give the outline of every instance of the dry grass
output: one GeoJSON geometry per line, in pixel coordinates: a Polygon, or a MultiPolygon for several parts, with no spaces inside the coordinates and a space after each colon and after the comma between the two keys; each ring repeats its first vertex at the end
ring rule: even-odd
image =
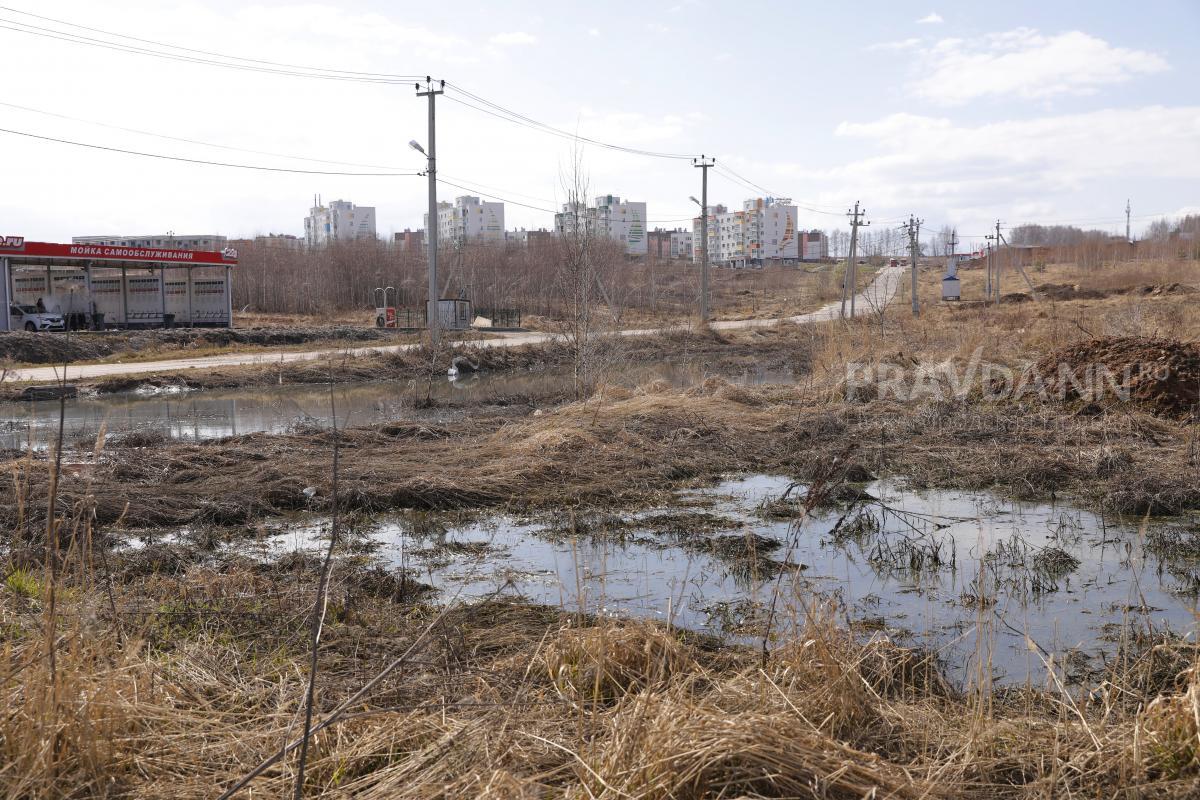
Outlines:
{"type": "MultiPolygon", "coordinates": [[[[595,797],[614,798],[1111,797],[1118,786],[1132,796],[1187,797],[1200,788],[1200,691],[1195,646],[1160,642],[1180,667],[1156,681],[1145,681],[1140,659],[1076,698],[1029,689],[1017,701],[951,692],[929,658],[878,639],[863,643],[847,636],[822,611],[768,653],[716,644],[653,624],[598,620],[535,607],[490,602],[452,609],[424,640],[420,635],[437,610],[354,595],[336,581],[317,697],[322,717],[402,650],[419,643],[409,662],[332,727],[313,738],[306,797],[595,797]]],[[[0,677],[0,792],[9,797],[212,797],[296,734],[304,682],[305,581],[312,582],[315,565],[300,575],[255,576],[234,565],[221,575],[204,568],[158,582],[152,591],[121,587],[118,607],[174,592],[193,613],[179,616],[180,601],[124,616],[122,645],[98,592],[77,587],[61,608],[57,671],[50,675],[36,605],[3,595],[4,647],[0,677]]],[[[294,757],[265,772],[244,797],[286,797],[294,776],[294,757]]]]}

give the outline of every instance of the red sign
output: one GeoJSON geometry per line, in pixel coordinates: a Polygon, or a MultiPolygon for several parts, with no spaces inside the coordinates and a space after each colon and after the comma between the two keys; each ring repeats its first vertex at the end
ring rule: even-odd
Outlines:
{"type": "Polygon", "coordinates": [[[101,261],[121,261],[210,265],[232,265],[237,263],[237,250],[228,247],[223,252],[127,247],[110,245],[27,242],[20,237],[0,237],[0,253],[9,257],[54,258],[101,261]]]}

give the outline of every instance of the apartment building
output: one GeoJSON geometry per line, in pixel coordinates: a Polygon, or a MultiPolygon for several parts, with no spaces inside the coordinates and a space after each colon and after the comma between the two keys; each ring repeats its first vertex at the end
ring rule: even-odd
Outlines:
{"type": "Polygon", "coordinates": [[[648,255],[652,258],[663,260],[688,259],[692,258],[692,233],[683,229],[667,230],[660,228],[650,232],[647,237],[648,241],[648,255]]]}
{"type": "MultiPolygon", "coordinates": [[[[710,263],[729,267],[760,267],[775,264],[795,263],[799,258],[800,248],[797,233],[798,208],[786,200],[767,197],[747,199],[740,211],[730,211],[722,205],[710,207],[708,223],[708,243],[710,263]]],[[[693,258],[698,261],[701,257],[701,218],[693,220],[693,258]]]]}
{"type": "MultiPolygon", "coordinates": [[[[439,246],[455,246],[467,243],[503,244],[505,240],[504,207],[503,202],[488,202],[472,196],[459,196],[454,203],[438,202],[437,221],[439,246]]],[[[423,218],[428,231],[430,225],[427,213],[423,218]]]]}
{"type": "Polygon", "coordinates": [[[319,197],[315,197],[309,216],[304,219],[305,237],[305,244],[309,247],[323,246],[335,241],[351,241],[357,239],[376,239],[376,212],[374,207],[365,207],[357,206],[351,202],[342,200],[333,201],[327,206],[322,204],[319,197]]]}
{"type": "Polygon", "coordinates": [[[806,261],[820,261],[829,257],[829,245],[827,236],[821,231],[815,229],[801,233],[801,260],[806,261]]]}
{"type": "Polygon", "coordinates": [[[582,203],[568,203],[563,205],[563,211],[555,215],[555,231],[559,236],[573,235],[578,225],[583,225],[585,230],[595,236],[620,243],[627,255],[646,256],[649,250],[646,226],[646,202],[624,201],[617,195],[604,195],[595,198],[592,206],[587,206],[582,203]]]}
{"type": "Polygon", "coordinates": [[[223,251],[229,244],[227,237],[213,234],[199,234],[181,235],[170,232],[164,234],[125,236],[108,235],[100,236],[80,236],[72,237],[72,244],[103,245],[121,247],[173,249],[178,250],[223,251]]]}

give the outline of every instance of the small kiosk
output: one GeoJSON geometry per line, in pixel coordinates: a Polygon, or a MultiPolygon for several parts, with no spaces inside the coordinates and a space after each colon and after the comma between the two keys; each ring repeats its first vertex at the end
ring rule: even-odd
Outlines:
{"type": "Polygon", "coordinates": [[[125,328],[186,327],[232,327],[232,269],[237,263],[237,251],[231,247],[219,252],[24,241],[23,237],[0,237],[0,331],[12,330],[11,308],[14,304],[44,307],[46,311],[61,314],[69,327],[101,330],[110,327],[125,328]]]}

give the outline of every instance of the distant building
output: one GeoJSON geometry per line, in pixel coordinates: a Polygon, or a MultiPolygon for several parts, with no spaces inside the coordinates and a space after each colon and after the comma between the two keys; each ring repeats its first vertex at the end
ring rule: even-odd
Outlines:
{"type": "Polygon", "coordinates": [[[553,242],[553,235],[551,231],[544,229],[530,230],[522,229],[507,231],[505,240],[510,244],[516,246],[535,249],[550,246],[553,242]]]}
{"type": "Polygon", "coordinates": [[[314,204],[304,221],[305,233],[305,243],[310,247],[323,246],[335,241],[350,241],[358,239],[376,239],[376,215],[374,207],[359,207],[348,201],[340,200],[333,201],[327,207],[322,205],[319,198],[314,198],[314,204]]]}
{"type": "Polygon", "coordinates": [[[647,252],[649,257],[661,260],[667,260],[671,258],[671,232],[660,228],[649,232],[647,235],[647,252]]]}
{"type": "Polygon", "coordinates": [[[694,236],[692,232],[681,229],[677,229],[670,232],[671,250],[670,258],[675,259],[688,259],[692,257],[694,236]]]}
{"type": "Polygon", "coordinates": [[[413,231],[407,228],[402,232],[398,232],[394,233],[394,243],[398,250],[418,252],[424,249],[424,241],[425,235],[424,230],[419,230],[413,231]]]}
{"type": "Polygon", "coordinates": [[[588,207],[580,203],[564,204],[562,212],[555,215],[555,232],[561,236],[572,235],[579,224],[594,236],[620,243],[627,255],[647,255],[649,250],[646,227],[646,202],[622,201],[620,197],[613,195],[595,197],[594,206],[588,207]]]}
{"type": "Polygon", "coordinates": [[[667,230],[661,228],[650,232],[647,237],[648,241],[648,256],[663,260],[680,259],[690,259],[692,255],[692,233],[683,229],[667,230]]]}
{"type": "MultiPolygon", "coordinates": [[[[445,202],[438,203],[437,220],[439,246],[459,245],[469,243],[503,244],[505,236],[503,203],[482,201],[479,197],[461,196],[452,204],[445,202]]],[[[430,223],[426,213],[425,224],[427,230],[430,223]]]]}
{"type": "Polygon", "coordinates": [[[822,231],[814,229],[801,234],[802,260],[807,261],[820,261],[828,258],[829,254],[828,239],[822,231]]]}
{"type": "Polygon", "coordinates": [[[168,233],[163,234],[132,236],[82,236],[72,237],[72,243],[142,248],[155,248],[185,250],[220,251],[228,247],[229,239],[224,236],[210,234],[196,235],[179,235],[168,233]]]}
{"type": "Polygon", "coordinates": [[[294,235],[268,233],[270,234],[256,236],[253,241],[255,245],[272,247],[280,249],[298,250],[303,248],[304,244],[304,240],[294,235]]]}
{"type": "MultiPolygon", "coordinates": [[[[736,267],[760,267],[773,264],[793,263],[799,259],[800,247],[797,231],[798,209],[787,200],[767,197],[746,200],[741,211],[730,212],[723,206],[711,207],[708,222],[708,246],[710,263],[736,267]]],[[[696,218],[693,223],[693,258],[699,260],[701,256],[700,248],[701,218],[696,218]]]]}

